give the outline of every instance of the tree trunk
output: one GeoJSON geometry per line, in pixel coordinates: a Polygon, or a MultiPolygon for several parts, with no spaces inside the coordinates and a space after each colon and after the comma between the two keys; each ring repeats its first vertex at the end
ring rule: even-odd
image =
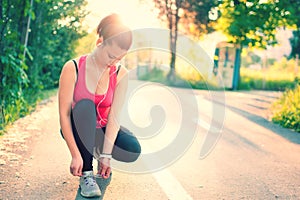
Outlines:
{"type": "Polygon", "coordinates": [[[240,80],[240,73],[241,59],[242,45],[239,46],[241,47],[237,47],[236,50],[236,54],[234,66],[233,79],[232,86],[232,90],[237,90],[239,86],[240,80]]]}
{"type": "Polygon", "coordinates": [[[171,55],[170,66],[170,70],[167,76],[168,80],[173,83],[176,81],[175,69],[176,57],[177,38],[178,32],[178,24],[179,18],[178,13],[180,6],[181,1],[176,0],[175,3],[173,0],[170,5],[170,11],[167,13],[170,13],[168,18],[169,20],[170,40],[169,38],[170,44],[171,55]],[[174,7],[174,2],[176,5],[176,9],[172,11],[172,7],[174,7]]]}
{"type": "Polygon", "coordinates": [[[23,44],[25,43],[26,29],[27,27],[27,17],[29,17],[24,13],[28,11],[25,11],[26,5],[26,1],[22,1],[22,5],[20,5],[20,12],[21,14],[19,19],[18,28],[19,35],[20,39],[20,43],[23,44]],[[23,16],[27,16],[26,18],[23,16]]]}

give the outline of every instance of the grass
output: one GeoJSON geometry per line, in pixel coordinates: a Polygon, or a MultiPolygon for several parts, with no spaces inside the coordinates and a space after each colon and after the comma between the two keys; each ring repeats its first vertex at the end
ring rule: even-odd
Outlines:
{"type": "Polygon", "coordinates": [[[39,102],[43,100],[48,99],[51,97],[55,96],[57,93],[58,92],[57,89],[53,89],[49,90],[41,91],[38,95],[38,101],[36,102],[39,102]]]}
{"type": "Polygon", "coordinates": [[[256,70],[243,67],[240,69],[240,73],[241,77],[240,82],[239,89],[248,89],[265,90],[284,91],[287,89],[291,89],[295,87],[298,83],[298,79],[300,76],[300,70],[298,70],[298,65],[294,59],[288,60],[285,57],[280,60],[275,62],[271,65],[266,68],[260,70],[256,70]]]}
{"type": "Polygon", "coordinates": [[[290,89],[284,92],[284,93],[280,99],[272,104],[272,110],[273,114],[272,121],[275,123],[279,124],[284,127],[292,129],[299,133],[300,133],[300,84],[298,84],[294,89],[290,89]]]}
{"type": "Polygon", "coordinates": [[[250,90],[248,89],[264,90],[285,91],[286,89],[290,89],[294,87],[295,87],[296,78],[294,73],[290,72],[279,71],[269,70],[260,71],[248,69],[246,68],[241,68],[241,77],[239,89],[250,90]]]}
{"type": "Polygon", "coordinates": [[[277,124],[279,124],[283,127],[295,130],[296,132],[300,132],[300,80],[299,82],[300,74],[300,70],[298,70],[298,65],[295,60],[288,60],[284,58],[279,61],[275,62],[270,66],[266,69],[260,70],[254,70],[247,68],[241,68],[241,76],[240,85],[239,89],[252,89],[263,90],[284,91],[284,92],[280,99],[272,104],[271,110],[272,114],[272,121],[277,124]]]}
{"type": "Polygon", "coordinates": [[[53,96],[57,94],[57,89],[50,89],[52,90],[47,90],[41,91],[35,94],[27,94],[23,97],[19,99],[15,99],[12,104],[8,104],[5,108],[1,107],[1,117],[0,136],[4,135],[7,127],[20,118],[24,117],[25,116],[34,111],[38,103],[53,96]]]}

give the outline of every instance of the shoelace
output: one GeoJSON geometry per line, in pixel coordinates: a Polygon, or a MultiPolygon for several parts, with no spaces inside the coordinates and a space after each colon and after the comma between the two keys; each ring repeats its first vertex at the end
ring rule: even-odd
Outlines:
{"type": "Polygon", "coordinates": [[[86,176],[88,177],[84,177],[85,183],[87,185],[94,186],[96,183],[95,179],[91,176],[86,176]]]}

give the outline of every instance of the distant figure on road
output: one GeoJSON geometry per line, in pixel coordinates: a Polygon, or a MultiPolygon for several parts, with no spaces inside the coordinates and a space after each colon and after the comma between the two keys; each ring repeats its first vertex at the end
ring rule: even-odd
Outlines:
{"type": "Polygon", "coordinates": [[[98,38],[96,42],[96,47],[90,54],[81,56],[73,60],[66,62],[62,70],[59,83],[59,111],[61,130],[63,136],[71,153],[72,158],[70,166],[70,173],[76,176],[80,176],[80,181],[81,195],[87,197],[100,196],[101,192],[95,181],[95,177],[93,171],[93,157],[97,158],[98,162],[98,175],[108,179],[111,173],[110,159],[113,158],[119,161],[126,162],[134,162],[139,156],[141,152],[141,147],[135,136],[128,130],[120,126],[119,121],[119,114],[123,105],[126,93],[128,81],[128,73],[127,69],[118,63],[126,54],[132,43],[132,33],[130,29],[122,23],[117,14],[111,14],[101,20],[97,28],[98,38]]]}

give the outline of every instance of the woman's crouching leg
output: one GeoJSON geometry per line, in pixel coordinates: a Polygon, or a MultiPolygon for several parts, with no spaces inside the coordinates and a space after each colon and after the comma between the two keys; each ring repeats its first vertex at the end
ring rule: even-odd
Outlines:
{"type": "Polygon", "coordinates": [[[133,162],[137,160],[141,152],[141,148],[140,144],[135,136],[127,129],[123,127],[121,127],[118,133],[113,150],[112,155],[113,158],[119,161],[124,162],[133,162]]]}
{"type": "Polygon", "coordinates": [[[89,171],[93,170],[92,162],[93,160],[93,151],[95,142],[96,122],[96,113],[93,101],[85,99],[78,102],[77,103],[72,111],[71,119],[73,132],[75,141],[80,152],[83,160],[83,170],[81,171],[89,171]]]}

